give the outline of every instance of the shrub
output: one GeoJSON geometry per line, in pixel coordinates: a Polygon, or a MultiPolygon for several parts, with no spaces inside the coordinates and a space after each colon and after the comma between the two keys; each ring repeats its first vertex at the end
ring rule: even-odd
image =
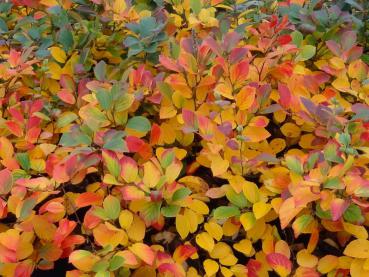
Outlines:
{"type": "Polygon", "coordinates": [[[158,0],[154,1],[94,0],[14,0],[0,4],[0,115],[0,273],[5,276],[30,276],[34,271],[55,269],[55,262],[66,258],[74,267],[65,276],[274,276],[366,276],[369,272],[368,208],[369,188],[368,172],[369,156],[369,69],[365,52],[366,1],[286,1],[158,0]]]}

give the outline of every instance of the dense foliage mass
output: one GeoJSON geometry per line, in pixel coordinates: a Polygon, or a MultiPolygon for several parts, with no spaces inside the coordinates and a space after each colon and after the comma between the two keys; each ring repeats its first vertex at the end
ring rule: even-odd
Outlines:
{"type": "Polygon", "coordinates": [[[26,277],[44,270],[54,270],[59,260],[67,259],[73,269],[65,274],[70,277],[85,276],[226,276],[307,276],[369,276],[369,91],[368,20],[369,4],[364,0],[290,0],[286,1],[210,0],[13,0],[0,3],[0,272],[4,276],[26,277]]]}

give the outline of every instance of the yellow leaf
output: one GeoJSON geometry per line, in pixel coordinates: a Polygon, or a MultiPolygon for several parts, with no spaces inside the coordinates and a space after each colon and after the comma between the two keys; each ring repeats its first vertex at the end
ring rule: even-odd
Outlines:
{"type": "Polygon", "coordinates": [[[204,266],[205,271],[207,276],[212,276],[214,275],[218,272],[219,268],[219,267],[218,263],[213,260],[210,259],[206,259],[203,264],[204,266]]]}
{"type": "Polygon", "coordinates": [[[136,243],[129,247],[129,250],[139,258],[149,265],[153,265],[155,258],[155,254],[153,250],[147,245],[142,243],[136,243]]]}
{"type": "Polygon", "coordinates": [[[243,184],[243,192],[247,200],[251,202],[251,203],[255,203],[259,201],[260,197],[258,186],[254,183],[249,181],[245,181],[243,184]]]}
{"type": "Polygon", "coordinates": [[[220,259],[226,257],[227,255],[232,254],[232,250],[230,246],[227,244],[223,242],[220,242],[216,244],[213,249],[210,253],[210,257],[214,259],[220,259]]]}
{"type": "Polygon", "coordinates": [[[233,248],[239,252],[243,253],[246,256],[251,256],[254,252],[254,250],[251,241],[247,239],[244,239],[233,245],[233,248]]]}
{"type": "Polygon", "coordinates": [[[248,142],[258,142],[262,141],[266,139],[271,135],[265,128],[261,127],[248,126],[243,130],[242,134],[246,137],[248,142]]]}
{"type": "Polygon", "coordinates": [[[221,226],[215,222],[208,222],[210,223],[205,223],[204,228],[212,237],[218,241],[222,238],[223,234],[223,230],[221,226]]]}
{"type": "Polygon", "coordinates": [[[133,222],[133,213],[128,210],[122,210],[119,216],[119,222],[121,227],[126,230],[130,227],[133,222]]]}
{"type": "Polygon", "coordinates": [[[266,215],[270,210],[272,206],[270,205],[272,204],[262,202],[258,202],[253,205],[253,211],[256,219],[259,219],[266,215]]]}
{"type": "Polygon", "coordinates": [[[343,76],[345,77],[340,77],[335,80],[332,82],[332,86],[338,90],[344,92],[350,89],[350,83],[347,78],[347,76],[343,76]]]}
{"type": "Polygon", "coordinates": [[[228,266],[232,266],[236,264],[238,260],[233,254],[230,254],[225,257],[220,259],[219,262],[223,265],[228,266]]]}
{"type": "Polygon", "coordinates": [[[190,230],[189,229],[189,223],[188,223],[186,218],[184,215],[178,214],[176,217],[176,229],[179,234],[183,240],[184,239],[188,236],[190,230]]]}
{"type": "Polygon", "coordinates": [[[254,214],[250,212],[246,212],[240,216],[240,221],[245,230],[245,231],[249,231],[255,225],[256,221],[254,214]]]}
{"type": "Polygon", "coordinates": [[[297,253],[297,262],[300,266],[305,267],[312,268],[316,266],[318,262],[318,258],[315,256],[311,254],[305,249],[303,249],[297,253]]]}
{"type": "Polygon", "coordinates": [[[125,0],[114,0],[113,10],[115,14],[116,13],[119,14],[125,11],[126,7],[127,8],[125,0]]]}
{"type": "Polygon", "coordinates": [[[368,234],[364,226],[355,225],[350,223],[343,222],[343,226],[345,231],[359,239],[364,239],[364,240],[368,238],[368,234]]]}
{"type": "Polygon", "coordinates": [[[331,255],[327,255],[323,257],[318,261],[317,269],[320,273],[325,274],[326,274],[335,269],[338,265],[338,258],[335,256],[331,255]]]}
{"type": "Polygon", "coordinates": [[[300,136],[301,132],[300,128],[295,124],[288,122],[289,123],[285,123],[281,128],[281,131],[282,133],[285,137],[296,138],[300,136]]]}
{"type": "Polygon", "coordinates": [[[134,215],[133,221],[128,230],[127,231],[128,236],[131,240],[136,241],[141,241],[144,239],[145,235],[146,227],[144,221],[139,217],[138,216],[134,215]]]}
{"type": "Polygon", "coordinates": [[[50,47],[49,50],[52,56],[57,62],[61,63],[65,63],[67,56],[65,52],[61,48],[54,46],[55,47],[50,47]]]}
{"type": "Polygon", "coordinates": [[[199,214],[205,215],[209,213],[209,209],[207,205],[203,202],[199,200],[195,199],[194,198],[191,202],[191,205],[190,203],[189,208],[199,214]]]}
{"type": "Polygon", "coordinates": [[[202,248],[209,252],[210,252],[213,250],[214,246],[214,239],[206,232],[202,232],[196,236],[196,243],[202,248]]]}
{"type": "Polygon", "coordinates": [[[143,181],[145,185],[151,188],[155,187],[158,183],[160,179],[161,175],[160,170],[156,167],[152,161],[148,161],[143,165],[144,167],[144,174],[143,181]]]}
{"type": "Polygon", "coordinates": [[[87,272],[92,270],[93,266],[101,259],[99,257],[85,250],[76,250],[71,253],[69,257],[69,262],[73,264],[77,269],[87,272]]]}
{"type": "Polygon", "coordinates": [[[355,240],[350,242],[346,247],[344,251],[344,255],[351,257],[364,259],[369,258],[369,241],[365,239],[357,239],[355,240]]]}
{"type": "Polygon", "coordinates": [[[216,155],[211,158],[211,169],[213,173],[214,176],[219,176],[223,174],[228,170],[229,166],[229,161],[227,160],[222,159],[220,155],[216,155]]]}
{"type": "Polygon", "coordinates": [[[245,110],[251,107],[255,99],[256,89],[253,87],[243,87],[240,92],[236,95],[235,100],[236,100],[236,104],[239,108],[241,110],[245,110]]]}

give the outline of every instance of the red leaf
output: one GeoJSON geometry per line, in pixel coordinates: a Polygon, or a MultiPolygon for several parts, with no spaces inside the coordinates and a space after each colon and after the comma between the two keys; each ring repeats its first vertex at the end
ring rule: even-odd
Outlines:
{"type": "Polygon", "coordinates": [[[155,123],[152,126],[150,136],[150,144],[153,145],[158,144],[160,138],[161,130],[159,125],[155,123]]]}
{"type": "Polygon", "coordinates": [[[23,135],[23,130],[19,124],[14,121],[7,121],[6,124],[12,134],[18,137],[22,137],[23,135]]]}
{"type": "Polygon", "coordinates": [[[162,65],[166,68],[173,71],[178,72],[182,71],[181,70],[181,69],[175,62],[175,61],[169,58],[162,55],[160,55],[159,60],[162,65]]]}
{"type": "Polygon", "coordinates": [[[279,44],[283,45],[287,44],[292,41],[292,39],[290,35],[286,34],[286,35],[279,36],[278,39],[279,44]]]}
{"type": "Polygon", "coordinates": [[[92,205],[99,205],[102,203],[103,197],[100,195],[96,193],[90,192],[86,192],[79,195],[78,196],[75,201],[76,206],[79,208],[80,208],[92,205]]]}
{"type": "Polygon", "coordinates": [[[76,101],[74,96],[72,92],[67,89],[62,89],[62,90],[57,93],[59,94],[57,94],[59,98],[63,101],[68,104],[72,104],[71,105],[75,104],[75,100],[76,101]]]}
{"type": "Polygon", "coordinates": [[[286,85],[279,83],[278,86],[278,91],[280,95],[280,97],[279,102],[281,106],[285,109],[291,108],[290,107],[292,97],[291,93],[289,89],[286,85]]]}

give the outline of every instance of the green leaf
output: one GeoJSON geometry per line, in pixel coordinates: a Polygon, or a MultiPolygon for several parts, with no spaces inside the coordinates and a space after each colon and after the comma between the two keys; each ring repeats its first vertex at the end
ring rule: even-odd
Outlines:
{"type": "Polygon", "coordinates": [[[6,23],[1,17],[0,19],[0,34],[8,32],[8,28],[6,23]]]}
{"type": "Polygon", "coordinates": [[[165,153],[164,153],[161,158],[160,162],[162,167],[165,168],[166,168],[171,164],[172,164],[173,161],[175,157],[175,155],[174,151],[169,151],[165,153]]]}
{"type": "Polygon", "coordinates": [[[331,213],[329,210],[325,211],[322,210],[320,204],[317,204],[316,207],[316,214],[319,218],[324,219],[328,219],[330,220],[332,218],[331,213]]]}
{"type": "Polygon", "coordinates": [[[66,126],[71,123],[78,118],[78,114],[77,116],[75,113],[67,111],[59,116],[57,120],[56,125],[57,128],[62,128],[66,126]]]}
{"type": "Polygon", "coordinates": [[[68,133],[63,133],[63,134],[60,140],[59,144],[63,146],[70,146],[85,145],[89,145],[92,143],[92,139],[86,134],[80,130],[79,126],[75,126],[77,127],[73,127],[71,131],[68,133]]]}
{"type": "Polygon", "coordinates": [[[182,200],[191,194],[191,190],[186,187],[183,187],[175,191],[172,197],[172,200],[173,202],[182,200]]]}
{"type": "Polygon", "coordinates": [[[110,261],[109,269],[110,271],[114,271],[118,269],[123,266],[124,262],[124,258],[120,256],[116,255],[112,257],[110,261]]]}
{"type": "Polygon", "coordinates": [[[160,216],[161,202],[148,202],[143,205],[143,208],[142,213],[145,219],[146,220],[150,222],[158,220],[158,219],[160,216]]]}
{"type": "Polygon", "coordinates": [[[202,8],[202,4],[200,0],[190,0],[190,7],[193,12],[197,15],[199,14],[202,8]]]}
{"type": "Polygon", "coordinates": [[[23,152],[25,153],[17,153],[16,155],[16,159],[21,166],[25,171],[28,171],[30,168],[30,160],[29,156],[27,152],[23,152]]]}
{"type": "Polygon", "coordinates": [[[149,130],[150,132],[151,126],[150,121],[146,118],[142,116],[136,116],[131,118],[130,118],[127,123],[126,128],[134,130],[141,133],[147,133],[149,130]]]}
{"type": "Polygon", "coordinates": [[[176,205],[169,205],[161,208],[161,212],[163,216],[168,218],[172,217],[176,217],[176,216],[180,210],[181,207],[176,205]]]}
{"type": "Polygon", "coordinates": [[[315,55],[316,51],[316,47],[312,45],[305,45],[301,48],[300,52],[296,58],[297,61],[305,61],[310,59],[315,55]]]}
{"type": "Polygon", "coordinates": [[[26,219],[31,213],[34,207],[36,206],[37,202],[35,198],[30,197],[23,201],[23,203],[20,211],[20,215],[18,219],[20,221],[22,221],[26,219]]]}
{"type": "Polygon", "coordinates": [[[298,158],[294,156],[287,156],[285,160],[286,160],[286,164],[289,169],[293,172],[299,175],[302,175],[304,172],[302,165],[298,158]]]}
{"type": "Polygon", "coordinates": [[[106,77],[106,63],[104,61],[100,61],[94,68],[94,74],[97,80],[102,81],[104,81],[106,77]]]}
{"type": "Polygon", "coordinates": [[[110,92],[105,90],[97,90],[96,95],[96,97],[101,107],[105,110],[110,110],[112,106],[113,102],[113,100],[112,96],[110,92]]]}
{"type": "MultiPolygon", "coordinates": [[[[105,260],[101,260],[99,261],[94,265],[92,269],[93,271],[99,273],[95,275],[95,277],[100,273],[98,272],[105,272],[109,267],[109,262],[105,260]]],[[[99,275],[102,276],[106,276],[104,275],[99,275]]]]}
{"type": "Polygon", "coordinates": [[[109,218],[106,211],[101,207],[95,207],[93,213],[96,216],[103,220],[109,220],[109,218]]]}
{"type": "Polygon", "coordinates": [[[119,199],[114,196],[110,195],[109,195],[104,199],[103,203],[103,207],[105,211],[107,216],[111,219],[114,220],[118,218],[121,210],[120,202],[119,199]]]}
{"type": "Polygon", "coordinates": [[[323,186],[324,188],[333,189],[344,189],[345,186],[344,185],[339,177],[332,177],[334,178],[329,178],[324,182],[323,186]]]}
{"type": "Polygon", "coordinates": [[[302,33],[298,31],[295,31],[291,33],[292,41],[297,47],[300,47],[302,43],[303,39],[303,37],[302,33]]]}
{"type": "Polygon", "coordinates": [[[365,220],[362,214],[362,212],[359,206],[355,204],[350,204],[350,205],[345,211],[343,215],[344,219],[349,222],[353,223],[362,222],[365,220]]]}
{"type": "Polygon", "coordinates": [[[234,205],[240,208],[243,208],[249,205],[250,204],[246,198],[243,192],[239,193],[237,193],[231,188],[226,192],[226,196],[229,201],[234,205]]]}
{"type": "Polygon", "coordinates": [[[129,109],[133,103],[134,101],[134,96],[131,94],[125,93],[115,101],[114,102],[115,111],[117,112],[121,112],[129,109]]]}
{"type": "Polygon", "coordinates": [[[227,219],[234,216],[238,216],[240,215],[240,211],[238,207],[232,206],[223,206],[216,208],[214,211],[214,218],[217,219],[227,219]]]}
{"type": "Polygon", "coordinates": [[[73,45],[74,45],[74,41],[72,33],[69,29],[65,28],[62,28],[59,34],[59,38],[58,40],[62,45],[65,51],[67,52],[72,49],[73,45]]]}
{"type": "Polygon", "coordinates": [[[340,156],[339,158],[338,151],[338,146],[334,143],[329,143],[325,146],[324,151],[324,158],[328,161],[338,163],[343,163],[344,161],[340,156]]]}
{"type": "Polygon", "coordinates": [[[103,148],[118,152],[127,152],[128,150],[127,146],[124,140],[123,139],[124,135],[125,135],[123,131],[118,131],[112,135],[106,136],[104,138],[104,143],[103,148]]]}

